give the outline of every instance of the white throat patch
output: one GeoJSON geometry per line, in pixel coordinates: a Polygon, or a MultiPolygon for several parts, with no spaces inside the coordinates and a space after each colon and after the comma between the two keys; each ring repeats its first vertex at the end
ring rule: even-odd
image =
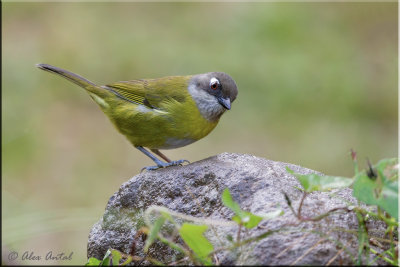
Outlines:
{"type": "Polygon", "coordinates": [[[196,88],[195,84],[191,84],[188,86],[188,90],[190,94],[196,103],[197,106],[200,112],[207,120],[212,121],[218,120],[223,113],[224,113],[225,109],[218,101],[216,97],[207,93],[206,91],[196,88]]]}

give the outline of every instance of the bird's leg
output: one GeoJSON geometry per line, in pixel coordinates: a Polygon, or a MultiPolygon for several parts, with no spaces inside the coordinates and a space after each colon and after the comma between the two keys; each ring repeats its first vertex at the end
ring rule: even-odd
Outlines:
{"type": "MultiPolygon", "coordinates": [[[[136,148],[142,152],[147,156],[153,160],[157,165],[158,166],[150,166],[153,167],[158,167],[156,168],[164,167],[162,166],[166,163],[164,163],[161,161],[151,153],[144,148],[145,147],[139,146],[135,146],[136,148]]],[[[146,167],[144,168],[148,168],[150,167],[146,167]]]]}
{"type": "Polygon", "coordinates": [[[157,149],[151,149],[151,151],[159,156],[167,162],[171,162],[171,160],[157,149]]]}
{"type": "Polygon", "coordinates": [[[165,163],[160,160],[151,153],[141,146],[135,146],[136,148],[142,152],[147,156],[153,160],[157,165],[158,166],[150,166],[142,168],[142,172],[144,169],[149,170],[155,170],[159,168],[163,168],[165,167],[181,165],[182,163],[186,162],[190,163],[190,162],[186,160],[170,161],[167,157],[157,150],[155,148],[155,151],[151,150],[155,153],[164,159],[169,161],[166,163],[165,163]]]}

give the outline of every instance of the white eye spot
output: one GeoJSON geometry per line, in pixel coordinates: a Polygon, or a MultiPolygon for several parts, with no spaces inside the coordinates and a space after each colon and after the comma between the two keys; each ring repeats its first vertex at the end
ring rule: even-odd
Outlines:
{"type": "Polygon", "coordinates": [[[218,79],[214,77],[210,79],[210,88],[214,90],[216,90],[219,86],[220,83],[218,79]]]}

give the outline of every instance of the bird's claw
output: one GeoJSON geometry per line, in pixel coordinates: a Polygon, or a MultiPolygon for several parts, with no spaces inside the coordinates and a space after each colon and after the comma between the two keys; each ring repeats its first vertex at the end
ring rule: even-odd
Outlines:
{"type": "Polygon", "coordinates": [[[190,164],[191,163],[187,160],[182,159],[182,160],[173,161],[166,163],[161,162],[161,163],[155,166],[150,166],[144,167],[141,169],[141,173],[144,170],[150,171],[159,169],[160,168],[164,168],[172,166],[180,166],[184,163],[186,162],[190,164]]]}
{"type": "Polygon", "coordinates": [[[189,164],[191,163],[187,160],[181,159],[183,160],[172,161],[169,163],[167,164],[172,164],[167,166],[174,166],[181,165],[186,162],[189,164]]]}

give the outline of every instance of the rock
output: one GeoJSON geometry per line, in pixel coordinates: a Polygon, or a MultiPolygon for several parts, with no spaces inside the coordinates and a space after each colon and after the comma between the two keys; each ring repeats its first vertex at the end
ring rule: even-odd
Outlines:
{"type": "MultiPolygon", "coordinates": [[[[127,254],[131,253],[133,246],[135,255],[142,257],[144,241],[137,236],[137,232],[144,224],[142,213],[152,205],[164,206],[174,211],[197,217],[228,220],[233,216],[233,212],[222,204],[221,196],[224,189],[229,188],[234,200],[239,203],[242,209],[260,215],[279,209],[284,210],[284,215],[262,222],[259,226],[244,233],[251,237],[270,230],[282,230],[256,242],[242,247],[232,252],[222,252],[218,254],[219,263],[240,265],[245,264],[270,265],[324,265],[329,263],[333,265],[352,265],[356,263],[358,246],[357,233],[358,223],[354,212],[337,211],[320,221],[299,223],[287,205],[283,192],[291,199],[292,205],[296,211],[303,194],[298,180],[286,171],[287,166],[298,173],[306,174],[318,172],[295,165],[268,160],[250,155],[223,153],[188,165],[143,172],[121,185],[120,189],[110,198],[103,217],[93,227],[89,235],[87,256],[101,259],[109,248],[117,249],[127,254]],[[345,245],[344,251],[341,245],[345,245]]],[[[336,207],[342,207],[346,205],[345,201],[356,203],[350,188],[328,192],[317,192],[309,194],[304,200],[302,212],[303,217],[314,217],[336,207]]],[[[164,244],[158,242],[150,247],[148,255],[165,263],[174,262],[180,255],[164,244]]],[[[238,227],[226,227],[217,226],[216,232],[208,231],[206,236],[215,244],[214,248],[219,247],[218,239],[227,242],[226,235],[236,236],[238,227]]],[[[378,236],[382,237],[385,227],[382,223],[371,221],[368,226],[378,236]]],[[[375,264],[386,264],[379,259],[375,264]]],[[[142,264],[151,264],[145,260],[142,264]]],[[[378,252],[383,250],[374,247],[378,252]]]]}

